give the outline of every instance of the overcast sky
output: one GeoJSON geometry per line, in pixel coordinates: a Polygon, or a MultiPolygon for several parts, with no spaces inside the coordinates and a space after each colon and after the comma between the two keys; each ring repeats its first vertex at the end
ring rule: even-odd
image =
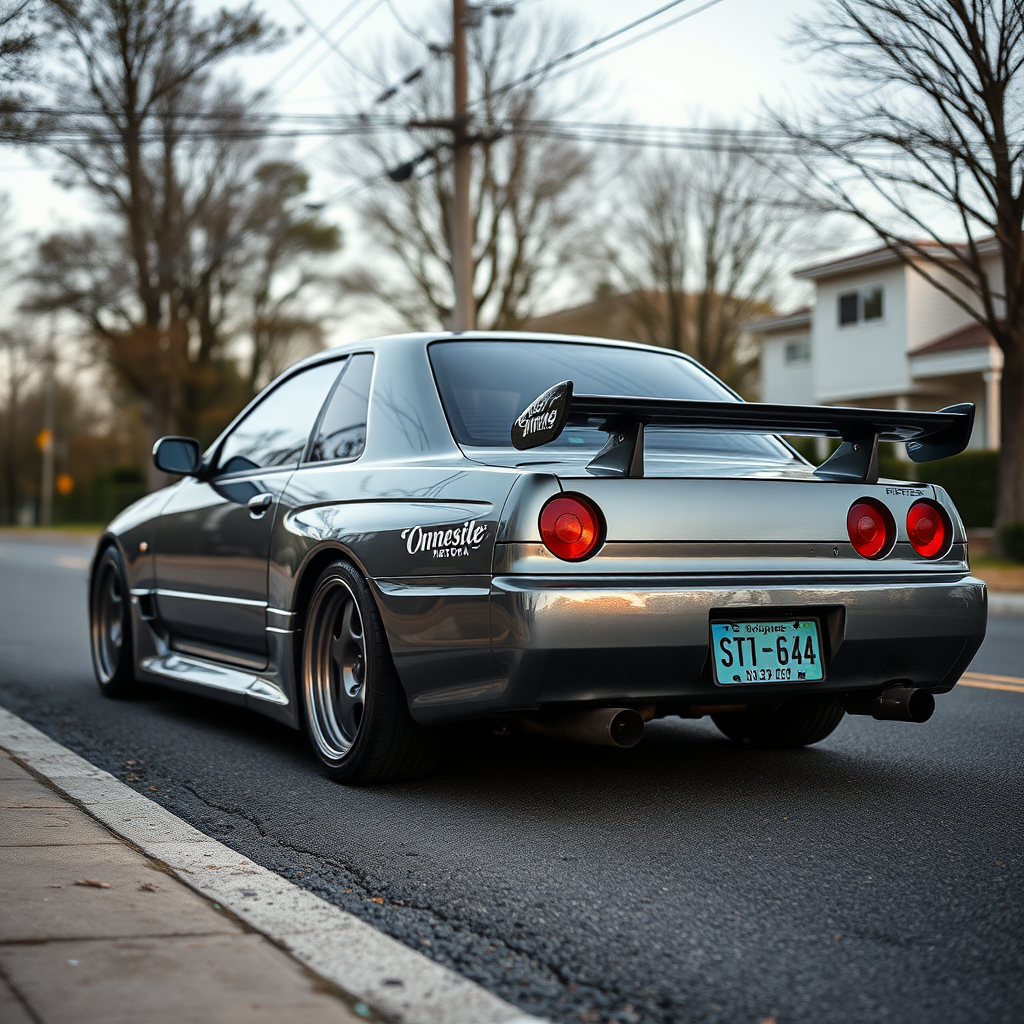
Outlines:
{"type": "MultiPolygon", "coordinates": [[[[763,97],[774,100],[788,94],[798,102],[810,85],[805,67],[795,61],[785,41],[795,17],[813,10],[817,0],[721,0],[716,5],[592,65],[587,72],[605,77],[613,114],[651,123],[688,125],[698,119],[749,120],[756,115],[763,97]]],[[[237,61],[234,66],[253,87],[265,83],[290,64],[274,91],[280,109],[290,112],[333,112],[339,108],[335,90],[345,71],[340,59],[308,27],[274,54],[237,61]]],[[[19,227],[42,232],[82,216],[82,197],[52,187],[37,158],[8,148],[0,156],[0,187],[14,197],[19,227]]],[[[579,21],[580,39],[587,40],[619,27],[661,5],[653,0],[638,5],[634,0],[518,0],[523,18],[542,8],[579,21]]],[[[345,34],[368,10],[370,14],[345,41],[342,49],[357,62],[366,61],[371,46],[402,32],[388,4],[362,0],[331,34],[336,38],[345,34]]],[[[350,0],[297,0],[313,20],[324,27],[341,12],[350,0]]],[[[392,0],[407,22],[417,29],[431,23],[432,0],[392,0]]],[[[288,0],[263,0],[262,6],[271,18],[293,31],[304,23],[288,0]]],[[[314,159],[314,186],[319,195],[330,195],[341,184],[333,176],[328,159],[314,159]]],[[[707,0],[687,0],[649,24],[656,25],[702,5],[707,0]]],[[[302,140],[295,149],[299,158],[320,146],[316,140],[302,140]]],[[[209,0],[196,0],[199,10],[212,10],[220,5],[209,0]]]]}
{"type": "MultiPolygon", "coordinates": [[[[710,119],[750,122],[763,103],[788,97],[797,103],[812,90],[811,77],[786,43],[796,17],[812,12],[818,0],[722,0],[701,11],[707,0],[686,0],[644,28],[661,24],[693,9],[694,15],[590,66],[586,73],[603,77],[610,117],[650,123],[687,125],[710,119]]],[[[277,108],[288,113],[330,113],[344,106],[338,100],[338,83],[353,78],[342,62],[304,21],[289,0],[263,0],[262,7],[272,19],[292,31],[305,28],[275,53],[234,61],[231,68],[255,88],[273,80],[277,108]]],[[[0,156],[0,188],[13,196],[17,227],[40,234],[77,223],[93,215],[81,193],[63,191],[50,182],[52,164],[42,152],[30,154],[8,148],[0,156]]],[[[579,21],[579,38],[585,41],[620,27],[661,5],[655,0],[518,0],[520,18],[542,10],[579,21]]],[[[359,0],[350,14],[330,34],[336,39],[346,35],[341,49],[357,63],[368,66],[375,46],[402,33],[388,0],[359,0]]],[[[337,177],[321,139],[301,139],[296,145],[295,156],[310,158],[313,199],[335,195],[346,183],[337,177]]],[[[404,20],[417,30],[433,23],[434,0],[391,0],[404,20]]],[[[325,28],[351,0],[297,0],[313,21],[325,28]]],[[[211,11],[221,5],[210,0],[195,0],[199,11],[211,11]]],[[[345,220],[344,211],[336,207],[331,213],[345,220]]],[[[601,110],[585,115],[600,118],[601,110]]]]}

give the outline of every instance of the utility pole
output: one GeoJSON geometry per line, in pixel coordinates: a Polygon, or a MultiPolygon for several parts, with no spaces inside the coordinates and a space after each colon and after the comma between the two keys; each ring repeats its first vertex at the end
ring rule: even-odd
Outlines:
{"type": "Polygon", "coordinates": [[[453,38],[454,90],[453,145],[454,193],[451,217],[451,249],[455,298],[452,328],[455,332],[473,330],[477,324],[473,285],[472,227],[470,194],[471,180],[471,154],[472,144],[468,136],[468,65],[466,39],[466,0],[453,0],[453,38]]]}
{"type": "Polygon", "coordinates": [[[56,362],[55,339],[55,324],[51,322],[47,351],[44,357],[45,369],[44,390],[43,429],[39,437],[39,445],[42,451],[42,473],[40,499],[40,523],[44,526],[52,526],[54,474],[54,462],[55,440],[54,434],[55,416],[55,366],[56,362]]]}

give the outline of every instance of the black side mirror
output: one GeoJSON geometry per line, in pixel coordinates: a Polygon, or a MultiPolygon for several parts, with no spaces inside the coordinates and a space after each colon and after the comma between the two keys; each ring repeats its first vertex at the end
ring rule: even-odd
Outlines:
{"type": "Polygon", "coordinates": [[[197,476],[201,463],[201,452],[199,444],[194,438],[170,436],[157,441],[153,449],[154,464],[162,471],[171,474],[185,476],[197,476]]]}

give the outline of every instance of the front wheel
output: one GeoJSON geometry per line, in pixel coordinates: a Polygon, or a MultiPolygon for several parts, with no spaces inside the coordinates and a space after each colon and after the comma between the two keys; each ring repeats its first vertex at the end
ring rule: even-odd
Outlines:
{"type": "Polygon", "coordinates": [[[844,711],[829,697],[799,697],[777,705],[712,715],[713,722],[726,737],[735,742],[762,748],[786,749],[810,745],[821,741],[832,733],[844,716],[844,711]]]}
{"type": "Polygon", "coordinates": [[[116,547],[110,546],[105,549],[97,561],[90,583],[90,634],[92,659],[96,677],[102,693],[109,698],[122,698],[130,695],[135,686],[129,594],[121,557],[116,547]]]}
{"type": "Polygon", "coordinates": [[[426,774],[435,765],[439,752],[437,734],[413,722],[393,663],[384,628],[370,590],[360,573],[349,562],[339,561],[327,568],[317,581],[307,614],[302,656],[303,703],[307,733],[326,774],[339,782],[356,785],[408,779],[426,774]]]}

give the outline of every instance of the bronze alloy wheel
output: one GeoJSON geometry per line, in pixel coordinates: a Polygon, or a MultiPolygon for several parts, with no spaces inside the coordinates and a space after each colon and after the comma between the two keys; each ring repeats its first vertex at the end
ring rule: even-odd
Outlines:
{"type": "Polygon", "coordinates": [[[126,696],[135,680],[132,662],[131,626],[128,591],[120,557],[116,548],[108,547],[98,558],[91,583],[90,615],[91,621],[91,650],[94,670],[101,689],[107,696],[118,697],[126,696]]]}
{"type": "Polygon", "coordinates": [[[328,764],[339,762],[349,751],[356,740],[363,717],[366,694],[366,668],[365,641],[361,616],[357,601],[348,583],[337,578],[318,592],[310,609],[307,670],[305,674],[305,688],[311,737],[322,759],[328,764]]]}
{"type": "Polygon", "coordinates": [[[438,733],[418,725],[410,715],[407,698],[394,666],[388,638],[369,585],[360,572],[348,561],[338,561],[324,569],[315,585],[305,621],[301,675],[306,728],[315,751],[328,777],[347,784],[367,784],[421,776],[431,769],[440,751],[438,733]]]}

